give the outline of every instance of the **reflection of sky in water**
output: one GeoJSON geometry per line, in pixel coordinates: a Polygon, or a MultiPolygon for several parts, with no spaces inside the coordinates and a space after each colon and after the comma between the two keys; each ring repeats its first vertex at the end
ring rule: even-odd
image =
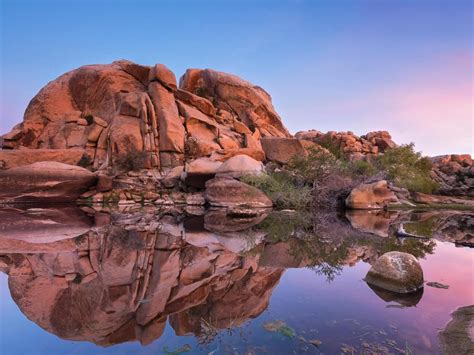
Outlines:
{"type": "Polygon", "coordinates": [[[333,282],[327,283],[325,278],[308,269],[290,269],[286,271],[274,291],[268,309],[256,319],[248,321],[240,328],[231,332],[224,331],[210,344],[200,347],[193,336],[176,337],[172,328],[168,324],[162,337],[145,348],[136,343],[126,343],[103,349],[87,342],[74,342],[61,339],[41,329],[34,323],[27,320],[10,297],[6,274],[0,274],[1,316],[1,354],[37,354],[41,353],[56,354],[125,354],[131,351],[137,354],[162,354],[164,346],[173,351],[186,343],[192,346],[192,353],[200,352],[205,353],[215,350],[218,354],[232,349],[240,353],[252,349],[256,352],[283,353],[306,350],[310,353],[319,353],[316,348],[297,339],[300,335],[308,340],[317,339],[322,340],[321,351],[327,353],[338,352],[342,342],[355,347],[363,342],[384,344],[387,339],[394,339],[400,348],[405,349],[405,341],[409,344],[410,349],[416,353],[432,353],[438,351],[437,332],[450,319],[449,314],[459,306],[473,304],[473,249],[457,248],[452,244],[438,242],[434,253],[421,260],[426,280],[442,282],[450,286],[448,290],[425,287],[423,297],[416,307],[400,308],[398,304],[383,302],[362,280],[370,265],[359,261],[355,267],[345,267],[341,275],[337,276],[333,282]],[[279,334],[266,332],[262,326],[265,321],[280,319],[296,331],[297,336],[289,340],[279,334]]]}

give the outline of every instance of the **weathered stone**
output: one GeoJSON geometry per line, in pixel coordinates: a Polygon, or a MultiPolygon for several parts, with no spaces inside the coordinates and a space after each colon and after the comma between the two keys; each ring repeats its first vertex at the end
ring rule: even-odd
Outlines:
{"type": "Polygon", "coordinates": [[[185,165],[185,174],[184,181],[186,185],[200,188],[204,188],[206,182],[214,177],[218,169],[223,163],[207,158],[199,158],[185,165]]]}
{"type": "Polygon", "coordinates": [[[399,293],[407,293],[414,292],[423,287],[424,280],[423,277],[423,271],[418,261],[413,255],[406,253],[394,251],[383,254],[372,266],[366,276],[365,281],[370,284],[391,291],[399,293]]]}
{"type": "Polygon", "coordinates": [[[188,205],[197,206],[201,206],[205,204],[205,200],[203,194],[201,193],[194,193],[186,195],[186,204],[188,205]]]}
{"type": "Polygon", "coordinates": [[[112,190],[113,186],[113,178],[114,177],[102,174],[101,174],[98,175],[96,190],[99,192],[104,192],[112,190]]]}
{"type": "Polygon", "coordinates": [[[236,178],[241,177],[247,175],[257,175],[263,173],[263,164],[260,162],[246,155],[236,155],[224,162],[216,171],[217,177],[232,177],[236,178]]]}
{"type": "Polygon", "coordinates": [[[138,119],[134,117],[118,115],[114,119],[110,131],[110,141],[112,153],[116,160],[119,156],[128,154],[131,151],[143,151],[143,139],[141,134],[140,123],[138,119]]]}
{"type": "Polygon", "coordinates": [[[151,68],[149,75],[149,82],[155,81],[159,81],[162,85],[173,91],[177,90],[177,85],[176,78],[173,72],[164,65],[162,64],[157,64],[151,68]]]}
{"type": "Polygon", "coordinates": [[[272,201],[261,191],[251,186],[239,181],[229,178],[215,178],[206,182],[205,198],[212,206],[227,207],[233,207],[244,206],[252,208],[263,208],[272,207],[272,201]]]}
{"type": "Polygon", "coordinates": [[[177,166],[168,171],[168,172],[162,180],[162,184],[167,188],[172,188],[176,186],[179,182],[181,176],[184,170],[184,166],[177,166]]]}
{"type": "Polygon", "coordinates": [[[362,184],[352,190],[345,201],[347,207],[353,209],[379,209],[387,207],[390,204],[399,202],[394,192],[390,190],[385,180],[381,180],[373,183],[366,184],[362,184]]]}
{"type": "Polygon", "coordinates": [[[294,156],[305,156],[307,153],[299,139],[293,138],[265,137],[261,139],[262,147],[265,153],[267,160],[274,161],[279,163],[284,164],[288,163],[294,156]]]}
{"type": "Polygon", "coordinates": [[[96,179],[95,175],[86,169],[57,162],[45,161],[1,171],[0,172],[0,198],[5,199],[12,199],[23,202],[32,201],[52,201],[56,202],[73,201],[82,193],[95,183],[96,179]]]}
{"type": "Polygon", "coordinates": [[[203,113],[207,115],[212,117],[216,115],[216,110],[210,101],[206,99],[196,95],[190,92],[178,89],[175,93],[176,98],[190,105],[195,107],[203,113]]]}
{"type": "Polygon", "coordinates": [[[275,136],[286,137],[290,135],[282,123],[280,118],[273,108],[270,95],[261,88],[239,78],[233,75],[212,70],[188,69],[184,75],[180,78],[180,89],[185,90],[214,101],[217,108],[224,110],[230,110],[236,113],[246,125],[254,127],[260,131],[263,136],[275,136]]]}
{"type": "Polygon", "coordinates": [[[227,136],[220,136],[217,140],[218,144],[226,151],[235,151],[239,149],[240,147],[240,145],[238,141],[227,136]]]}
{"type": "Polygon", "coordinates": [[[0,164],[3,169],[8,169],[26,165],[41,161],[55,161],[66,164],[77,165],[84,153],[84,149],[22,149],[18,150],[0,150],[0,164]]]}
{"type": "MultiPolygon", "coordinates": [[[[159,128],[159,148],[160,152],[169,152],[184,153],[184,147],[185,129],[179,117],[178,111],[173,94],[168,91],[159,82],[151,82],[148,88],[151,99],[154,106],[159,128]]],[[[162,162],[162,167],[166,167],[168,162],[162,162]]]]}

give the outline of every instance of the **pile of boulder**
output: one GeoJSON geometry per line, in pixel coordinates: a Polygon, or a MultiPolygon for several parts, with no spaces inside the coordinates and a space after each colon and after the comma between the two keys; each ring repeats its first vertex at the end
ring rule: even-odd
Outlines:
{"type": "Polygon", "coordinates": [[[455,195],[459,196],[464,195],[474,197],[474,169],[471,156],[468,154],[459,155],[454,154],[450,155],[444,155],[431,158],[433,164],[432,177],[439,185],[439,193],[445,195],[455,195]]]}
{"type": "Polygon", "coordinates": [[[311,130],[307,131],[300,131],[295,134],[296,138],[314,142],[323,146],[332,148],[333,150],[337,150],[348,157],[352,160],[359,160],[382,153],[390,149],[397,147],[397,145],[392,139],[391,135],[386,131],[378,131],[370,132],[365,135],[359,137],[352,132],[340,132],[330,131],[325,133],[315,130],[311,130]]]}

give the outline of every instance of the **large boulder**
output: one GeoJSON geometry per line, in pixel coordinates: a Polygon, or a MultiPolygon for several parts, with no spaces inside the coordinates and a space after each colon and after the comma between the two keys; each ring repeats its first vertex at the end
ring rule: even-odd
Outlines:
{"type": "Polygon", "coordinates": [[[236,178],[241,177],[247,175],[257,175],[262,173],[263,169],[263,164],[247,155],[236,155],[224,162],[216,171],[218,177],[232,177],[236,178]]]}
{"type": "Polygon", "coordinates": [[[380,288],[399,293],[409,293],[414,292],[422,288],[424,282],[423,271],[417,259],[411,254],[395,251],[383,254],[372,266],[364,279],[367,283],[380,288]]]}
{"type": "Polygon", "coordinates": [[[263,192],[256,188],[244,183],[231,178],[215,178],[206,182],[206,188],[204,197],[211,206],[226,207],[234,208],[237,207],[262,208],[268,208],[272,207],[272,202],[263,192]]]}
{"type": "Polygon", "coordinates": [[[274,161],[279,163],[284,164],[288,163],[294,156],[305,156],[307,152],[302,143],[299,139],[293,138],[267,137],[263,137],[261,141],[262,147],[265,153],[267,160],[274,161]]]}
{"type": "Polygon", "coordinates": [[[80,162],[84,154],[84,149],[29,149],[23,148],[25,149],[7,150],[0,150],[0,169],[7,169],[27,165],[41,161],[57,161],[65,164],[76,165],[80,162]]]}
{"type": "Polygon", "coordinates": [[[202,158],[196,159],[189,163],[185,165],[185,173],[183,174],[184,182],[186,185],[199,188],[204,188],[206,181],[210,180],[215,176],[218,169],[222,164],[222,162],[216,161],[209,158],[204,157],[202,158]]]}
{"type": "Polygon", "coordinates": [[[247,126],[259,130],[262,136],[270,136],[289,137],[289,133],[281,121],[272,104],[270,95],[261,88],[252,84],[233,75],[209,69],[188,69],[185,74],[181,77],[179,85],[180,89],[188,91],[214,102],[220,113],[223,120],[231,118],[236,119],[242,122],[247,126]]]}
{"type": "Polygon", "coordinates": [[[84,168],[56,162],[45,161],[6,170],[0,171],[0,199],[5,201],[30,202],[37,201],[60,202],[73,201],[76,199],[91,186],[95,184],[96,180],[96,175],[84,168]]]}
{"type": "Polygon", "coordinates": [[[379,209],[386,208],[388,205],[399,202],[397,197],[394,192],[389,189],[386,179],[372,183],[366,184],[362,184],[353,189],[345,201],[346,207],[353,209],[379,209]]]}

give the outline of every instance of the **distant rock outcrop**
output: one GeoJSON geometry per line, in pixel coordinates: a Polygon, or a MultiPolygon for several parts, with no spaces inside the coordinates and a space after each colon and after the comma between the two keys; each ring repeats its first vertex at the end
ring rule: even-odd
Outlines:
{"type": "Polygon", "coordinates": [[[432,177],[440,185],[439,192],[446,195],[465,195],[474,197],[474,169],[471,156],[468,154],[459,155],[453,154],[434,157],[432,159],[433,166],[432,177]]]}
{"type": "Polygon", "coordinates": [[[362,159],[367,156],[376,155],[398,146],[392,139],[391,135],[386,131],[378,131],[370,132],[365,135],[359,137],[352,132],[340,132],[330,131],[325,133],[315,130],[311,130],[307,131],[300,131],[295,134],[295,138],[312,141],[332,150],[336,150],[352,159],[357,160],[362,159]]]}

